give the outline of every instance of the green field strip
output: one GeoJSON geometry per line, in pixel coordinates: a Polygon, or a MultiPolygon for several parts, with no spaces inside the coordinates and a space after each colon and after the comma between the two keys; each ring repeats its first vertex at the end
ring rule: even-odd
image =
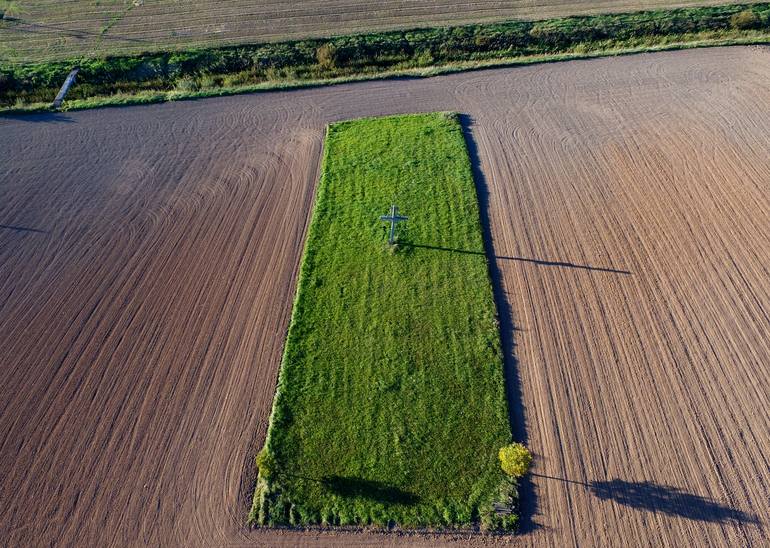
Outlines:
{"type": "Polygon", "coordinates": [[[328,128],[321,174],[265,448],[258,458],[260,467],[251,520],[258,525],[368,525],[409,527],[514,528],[516,516],[499,508],[513,508],[515,484],[504,475],[497,459],[498,449],[511,441],[498,327],[483,241],[475,186],[461,126],[455,115],[438,113],[359,120],[334,124],[328,128]],[[399,225],[397,249],[387,245],[386,225],[379,220],[394,200],[408,221],[399,225]]]}

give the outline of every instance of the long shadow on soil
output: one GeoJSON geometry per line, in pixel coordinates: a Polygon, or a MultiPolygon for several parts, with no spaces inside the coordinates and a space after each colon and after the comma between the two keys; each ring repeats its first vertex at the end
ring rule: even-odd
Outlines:
{"type": "Polygon", "coordinates": [[[22,112],[20,113],[6,113],[0,114],[0,123],[4,120],[15,120],[30,123],[74,123],[74,120],[68,116],[57,112],[49,113],[44,113],[22,112]]]}
{"type": "MultiPolygon", "coordinates": [[[[515,326],[511,308],[502,285],[502,276],[495,259],[496,255],[493,248],[489,214],[489,191],[481,166],[477,147],[472,135],[473,118],[464,114],[459,118],[468,151],[478,198],[485,250],[499,322],[504,365],[507,397],[509,406],[509,419],[514,440],[526,444],[528,440],[526,431],[525,412],[518,369],[518,363],[515,353],[515,326]]],[[[520,505],[520,533],[526,533],[535,529],[536,525],[532,519],[537,509],[536,495],[531,481],[527,475],[519,485],[520,505]]]]}
{"type": "MultiPolygon", "coordinates": [[[[605,267],[577,264],[571,262],[559,261],[552,261],[512,256],[493,255],[495,260],[500,260],[521,262],[533,264],[537,266],[557,267],[616,274],[625,275],[631,275],[630,271],[605,267]]],[[[487,256],[486,252],[467,250],[407,242],[399,242],[400,247],[409,247],[451,252],[455,253],[487,256]]]]}
{"type": "Polygon", "coordinates": [[[531,474],[537,477],[581,486],[601,500],[611,500],[634,509],[675,516],[697,521],[717,523],[735,523],[758,524],[759,520],[755,516],[719,503],[702,496],[686,492],[677,487],[657,484],[649,481],[633,482],[617,479],[602,481],[592,481],[588,483],[540,474],[531,474]]]}
{"type": "Polygon", "coordinates": [[[8,230],[16,232],[20,232],[39,233],[45,234],[48,233],[44,230],[34,228],[12,225],[8,225],[0,224],[0,230],[8,230]]]}

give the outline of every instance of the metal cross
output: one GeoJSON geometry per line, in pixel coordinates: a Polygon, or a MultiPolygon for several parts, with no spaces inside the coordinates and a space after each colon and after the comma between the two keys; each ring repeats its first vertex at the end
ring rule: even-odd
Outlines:
{"type": "Polygon", "coordinates": [[[381,221],[390,222],[390,230],[388,243],[392,245],[394,244],[395,232],[397,223],[408,220],[408,217],[404,216],[399,216],[398,211],[398,207],[395,205],[391,205],[390,211],[390,215],[384,215],[380,217],[381,221]]]}

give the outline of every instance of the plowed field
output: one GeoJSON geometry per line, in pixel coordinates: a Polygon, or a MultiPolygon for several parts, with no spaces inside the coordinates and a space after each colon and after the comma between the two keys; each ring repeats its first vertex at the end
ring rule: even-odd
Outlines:
{"type": "Polygon", "coordinates": [[[90,55],[124,54],[175,48],[276,41],[404,28],[470,23],[518,18],[533,19],[650,9],[725,4],[727,0],[542,0],[463,1],[457,0],[387,0],[376,2],[356,0],[304,0],[297,2],[282,0],[232,0],[215,2],[196,0],[104,0],[97,2],[82,0],[37,0],[16,2],[19,7],[9,13],[17,20],[0,24],[0,59],[22,62],[33,62],[90,55]]]}
{"type": "Polygon", "coordinates": [[[252,458],[264,439],[317,173],[324,125],[330,121],[371,115],[440,110],[466,112],[484,219],[494,255],[493,275],[509,369],[514,430],[537,455],[531,483],[524,488],[525,533],[517,538],[474,538],[471,542],[546,545],[760,546],[770,542],[770,394],[770,87],[770,52],[756,48],[723,48],[483,71],[419,80],[399,80],[139,107],[0,119],[0,341],[0,538],[12,545],[219,545],[228,543],[389,545],[410,541],[426,545],[464,541],[460,535],[406,537],[341,533],[250,531],[244,528],[254,476],[252,458]]]}

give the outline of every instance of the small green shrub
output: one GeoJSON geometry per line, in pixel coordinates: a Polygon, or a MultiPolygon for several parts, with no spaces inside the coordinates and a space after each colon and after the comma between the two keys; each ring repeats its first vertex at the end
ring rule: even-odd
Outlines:
{"type": "Polygon", "coordinates": [[[238,73],[229,75],[224,75],[222,78],[222,85],[225,87],[238,86],[247,84],[252,82],[251,73],[244,71],[238,73]]]}
{"type": "Polygon", "coordinates": [[[4,1],[0,1],[0,20],[5,19],[11,19],[21,14],[28,13],[18,2],[10,0],[6,0],[4,1]]]}
{"type": "Polygon", "coordinates": [[[175,86],[176,91],[183,92],[194,92],[200,90],[200,85],[197,79],[185,77],[178,80],[175,86]]]}
{"type": "Polygon", "coordinates": [[[523,477],[530,468],[532,461],[532,456],[529,450],[522,443],[515,443],[502,447],[499,451],[499,458],[502,468],[509,476],[517,478],[523,477]]]}
{"type": "Polygon", "coordinates": [[[267,481],[272,477],[276,470],[276,463],[274,457],[268,452],[266,446],[256,455],[256,463],[260,476],[267,481]]]}
{"type": "Polygon", "coordinates": [[[222,76],[218,75],[207,74],[203,74],[199,79],[199,84],[201,89],[212,89],[217,88],[222,86],[224,79],[222,76]]]}
{"type": "Polygon", "coordinates": [[[516,513],[502,514],[497,514],[493,511],[489,511],[481,516],[480,521],[482,530],[487,531],[516,531],[519,525],[519,517],[516,513]]]}
{"type": "Polygon", "coordinates": [[[317,48],[316,52],[316,56],[318,63],[322,68],[329,69],[335,68],[337,61],[337,49],[332,43],[325,43],[317,48]]]}
{"type": "Polygon", "coordinates": [[[761,27],[761,20],[752,9],[747,9],[735,14],[731,18],[731,24],[734,28],[744,30],[753,29],[761,27]]]}

